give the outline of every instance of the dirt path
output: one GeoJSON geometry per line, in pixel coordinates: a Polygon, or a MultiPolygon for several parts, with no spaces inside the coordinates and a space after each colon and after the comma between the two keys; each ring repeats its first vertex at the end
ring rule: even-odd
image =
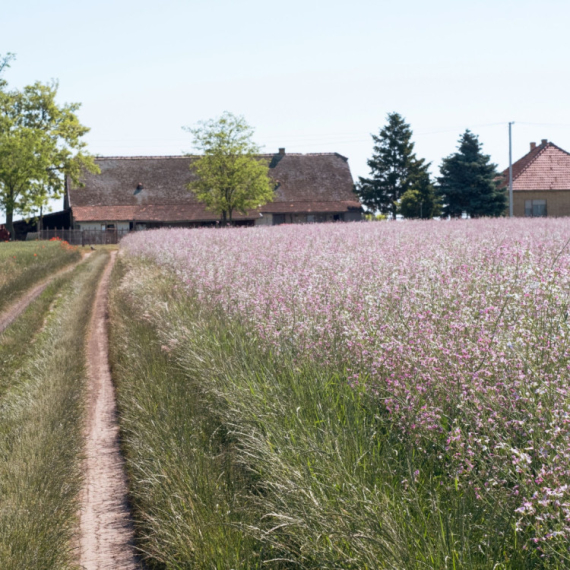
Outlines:
{"type": "Polygon", "coordinates": [[[133,542],[134,533],[127,502],[127,486],[123,459],[120,452],[118,423],[114,389],[108,364],[107,311],[108,292],[110,276],[116,253],[112,252],[110,262],[105,270],[96,295],[87,348],[89,379],[88,413],[86,431],[86,456],[84,465],[85,479],[81,500],[80,529],[80,565],[85,570],[110,570],[141,569],[134,555],[133,542]]]}
{"type": "Polygon", "coordinates": [[[79,262],[67,267],[51,276],[34,287],[17,300],[3,312],[0,315],[0,334],[2,334],[7,327],[18,318],[33,301],[41,295],[41,294],[54,279],[73,270],[76,266],[86,260],[92,253],[87,253],[79,262]]]}

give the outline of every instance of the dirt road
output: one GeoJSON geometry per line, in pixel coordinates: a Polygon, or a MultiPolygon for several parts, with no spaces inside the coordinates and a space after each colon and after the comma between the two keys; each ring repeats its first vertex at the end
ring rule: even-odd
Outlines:
{"type": "Polygon", "coordinates": [[[110,276],[116,253],[112,252],[110,261],[104,273],[96,295],[87,349],[89,380],[88,413],[86,429],[86,457],[84,465],[85,479],[81,500],[80,527],[80,565],[85,570],[120,570],[141,569],[134,554],[133,543],[134,534],[127,501],[127,486],[123,459],[120,452],[115,394],[108,363],[107,312],[108,292],[110,276]]]}

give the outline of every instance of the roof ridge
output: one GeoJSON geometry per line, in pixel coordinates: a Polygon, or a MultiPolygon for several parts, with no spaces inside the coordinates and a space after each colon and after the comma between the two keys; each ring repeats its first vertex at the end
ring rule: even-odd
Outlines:
{"type": "MultiPolygon", "coordinates": [[[[134,160],[157,159],[173,159],[196,158],[202,156],[197,154],[187,154],[183,155],[150,155],[116,156],[95,155],[94,158],[101,160],[134,160]]],[[[348,158],[337,152],[321,152],[319,153],[287,153],[283,156],[338,156],[348,161],[348,158]]],[[[274,153],[258,153],[256,156],[272,157],[280,153],[276,152],[274,153]]]]}
{"type": "MultiPolygon", "coordinates": [[[[528,162],[523,165],[520,170],[513,177],[513,182],[521,176],[536,160],[544,151],[548,146],[549,142],[540,145],[531,150],[517,161],[513,164],[513,168],[518,163],[524,161],[528,156],[529,158],[528,162]],[[535,153],[533,157],[529,157],[531,153],[535,153]]],[[[504,171],[507,172],[508,168],[504,171]]]]}
{"type": "Polygon", "coordinates": [[[563,149],[557,145],[549,141],[548,141],[545,146],[545,148],[549,146],[551,146],[564,153],[570,156],[570,152],[567,151],[563,149]]]}
{"type": "MultiPolygon", "coordinates": [[[[527,160],[513,176],[513,182],[516,180],[532,166],[536,161],[549,147],[553,147],[565,154],[570,156],[570,152],[566,151],[552,142],[548,141],[543,143],[532,149],[524,155],[512,165],[514,169],[521,163],[527,160]],[[534,156],[528,156],[534,153],[534,156]]],[[[504,175],[508,175],[508,167],[503,172],[504,175]]]]}

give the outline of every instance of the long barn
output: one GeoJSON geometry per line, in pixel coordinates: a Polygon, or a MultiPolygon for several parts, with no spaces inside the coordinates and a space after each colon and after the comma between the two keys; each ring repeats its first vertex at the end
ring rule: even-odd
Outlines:
{"type": "MultiPolygon", "coordinates": [[[[73,229],[115,229],[119,230],[148,229],[163,227],[191,227],[214,224],[220,219],[215,213],[207,211],[186,187],[194,178],[190,165],[198,157],[184,156],[160,157],[99,157],[95,160],[102,173],[85,175],[81,189],[68,184],[64,210],[72,212],[70,223],[73,229]]],[[[271,178],[275,184],[275,200],[244,215],[237,214],[233,217],[238,225],[274,225],[286,223],[302,223],[336,221],[356,221],[361,219],[362,207],[353,191],[353,181],[347,158],[337,153],[301,154],[286,154],[284,148],[275,154],[260,155],[258,159],[267,161],[271,178]]]]}

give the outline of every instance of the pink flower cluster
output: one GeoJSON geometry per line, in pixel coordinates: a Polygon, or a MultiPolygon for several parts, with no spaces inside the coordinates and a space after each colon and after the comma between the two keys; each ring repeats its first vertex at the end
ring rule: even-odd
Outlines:
{"type": "Polygon", "coordinates": [[[471,489],[481,501],[506,501],[517,519],[517,528],[545,548],[553,538],[570,539],[570,327],[568,316],[570,301],[570,221],[562,219],[484,220],[318,225],[222,230],[170,230],[133,234],[121,242],[128,254],[147,257],[173,272],[201,302],[221,305],[226,311],[250,322],[259,336],[278,350],[290,349],[305,357],[338,363],[348,369],[348,382],[362,383],[374,394],[382,411],[397,429],[402,441],[436,458],[454,483],[471,489]]]}

